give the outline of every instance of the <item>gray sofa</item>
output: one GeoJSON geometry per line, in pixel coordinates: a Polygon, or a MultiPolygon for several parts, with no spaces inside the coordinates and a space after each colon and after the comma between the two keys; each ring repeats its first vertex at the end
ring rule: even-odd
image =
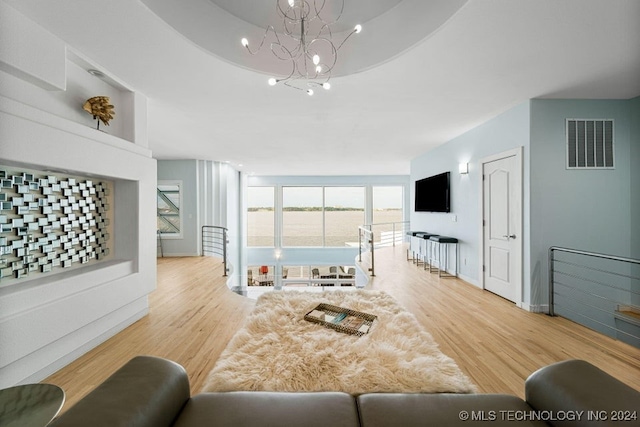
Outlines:
{"type": "Polygon", "coordinates": [[[191,397],[188,377],[183,367],[169,360],[146,356],[139,356],[131,360],[90,393],[52,422],[51,427],[169,427],[193,427],[298,426],[307,427],[458,426],[589,426],[617,425],[614,418],[621,418],[620,426],[640,425],[640,393],[585,361],[569,360],[545,367],[532,374],[525,382],[526,401],[514,396],[498,394],[412,394],[375,393],[355,396],[339,392],[282,393],[278,392],[250,392],[203,393],[191,397]]]}

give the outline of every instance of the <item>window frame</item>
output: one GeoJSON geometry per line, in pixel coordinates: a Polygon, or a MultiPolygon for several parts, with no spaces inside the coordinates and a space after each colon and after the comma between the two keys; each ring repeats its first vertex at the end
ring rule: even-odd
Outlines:
{"type": "MultiPolygon", "coordinates": [[[[183,210],[184,202],[183,204],[184,191],[183,180],[158,180],[156,185],[157,189],[157,192],[161,191],[160,188],[162,186],[174,186],[174,185],[178,187],[179,201],[178,211],[179,225],[179,233],[172,233],[162,232],[158,227],[157,229],[162,239],[184,239],[184,217],[183,210]]],[[[160,218],[161,216],[158,210],[158,203],[156,206],[157,214],[157,218],[160,218]]]]}

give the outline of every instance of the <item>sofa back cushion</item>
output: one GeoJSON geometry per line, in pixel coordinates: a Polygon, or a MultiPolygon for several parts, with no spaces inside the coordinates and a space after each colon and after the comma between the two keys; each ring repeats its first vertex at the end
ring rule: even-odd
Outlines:
{"type": "Polygon", "coordinates": [[[349,394],[338,392],[279,392],[241,391],[239,392],[203,393],[192,397],[187,404],[176,422],[175,427],[281,427],[285,426],[316,427],[359,427],[358,413],[354,398],[349,394]]]}
{"type": "Polygon", "coordinates": [[[470,427],[474,426],[497,427],[544,427],[546,423],[532,419],[526,415],[530,414],[531,409],[523,400],[515,396],[499,394],[403,394],[377,393],[360,395],[357,400],[361,423],[361,427],[435,427],[458,426],[470,427]]]}

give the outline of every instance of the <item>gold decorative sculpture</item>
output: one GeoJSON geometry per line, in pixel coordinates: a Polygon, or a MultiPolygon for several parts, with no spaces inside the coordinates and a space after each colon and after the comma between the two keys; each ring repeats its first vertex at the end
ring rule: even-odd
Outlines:
{"type": "Polygon", "coordinates": [[[97,125],[97,129],[99,129],[99,124],[101,120],[107,127],[109,125],[109,121],[113,118],[115,114],[114,110],[114,106],[110,104],[110,98],[107,96],[97,96],[89,99],[83,104],[83,109],[89,113],[93,115],[93,118],[98,120],[97,125]]]}

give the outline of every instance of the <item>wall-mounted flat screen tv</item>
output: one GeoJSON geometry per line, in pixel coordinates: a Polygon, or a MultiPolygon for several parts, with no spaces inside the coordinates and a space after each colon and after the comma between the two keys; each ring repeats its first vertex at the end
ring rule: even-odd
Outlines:
{"type": "Polygon", "coordinates": [[[450,172],[446,172],[441,174],[436,175],[415,181],[415,212],[450,212],[450,172]]]}

